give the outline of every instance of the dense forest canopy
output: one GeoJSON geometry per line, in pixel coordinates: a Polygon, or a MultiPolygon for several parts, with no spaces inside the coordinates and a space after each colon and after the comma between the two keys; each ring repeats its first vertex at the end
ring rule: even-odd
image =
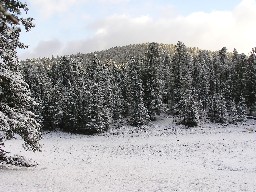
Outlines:
{"type": "Polygon", "coordinates": [[[176,116],[177,122],[186,126],[197,126],[200,122],[209,121],[216,123],[235,123],[255,114],[256,88],[256,54],[253,50],[250,55],[240,54],[235,50],[230,54],[225,47],[215,52],[186,47],[181,41],[174,45],[152,43],[132,45],[121,47],[115,47],[108,50],[87,54],[68,55],[54,58],[29,59],[22,62],[21,70],[31,90],[33,96],[40,105],[34,108],[36,114],[44,129],[54,130],[59,129],[72,132],[93,133],[104,131],[111,125],[119,125],[126,122],[134,126],[139,126],[155,120],[160,113],[165,113],[176,116]]]}

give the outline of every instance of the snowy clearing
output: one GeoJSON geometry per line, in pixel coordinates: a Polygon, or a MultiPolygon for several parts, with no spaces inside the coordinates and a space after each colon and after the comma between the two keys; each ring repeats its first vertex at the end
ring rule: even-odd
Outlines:
{"type": "Polygon", "coordinates": [[[36,168],[21,168],[12,166],[0,165],[0,191],[17,192],[34,192],[97,191],[201,191],[256,191],[256,129],[255,120],[249,120],[241,125],[230,125],[226,126],[207,124],[191,129],[183,129],[172,122],[172,118],[164,118],[142,130],[124,126],[121,130],[111,130],[107,133],[96,136],[86,136],[57,132],[45,134],[42,139],[43,151],[34,153],[22,150],[20,139],[6,142],[5,149],[13,153],[31,158],[40,164],[36,168]]]}

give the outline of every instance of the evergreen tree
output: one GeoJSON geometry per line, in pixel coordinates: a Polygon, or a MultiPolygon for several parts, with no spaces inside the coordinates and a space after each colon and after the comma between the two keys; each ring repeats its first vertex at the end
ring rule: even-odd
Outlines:
{"type": "MultiPolygon", "coordinates": [[[[0,5],[1,7],[0,28],[1,28],[0,32],[1,36],[0,39],[1,43],[0,56],[0,128],[1,140],[9,139],[15,134],[19,134],[25,142],[25,147],[34,150],[39,150],[40,146],[39,144],[40,136],[40,126],[36,120],[35,115],[31,110],[33,105],[37,105],[32,97],[28,85],[24,80],[21,74],[18,70],[18,60],[16,52],[16,48],[27,48],[24,44],[19,41],[19,37],[21,30],[20,25],[23,25],[28,32],[33,25],[31,18],[22,18],[21,15],[23,9],[27,12],[28,9],[26,4],[19,1],[14,0],[12,1],[2,1],[0,5]],[[14,23],[11,18],[17,19],[14,23]]],[[[2,149],[0,153],[4,153],[2,149]]]]}
{"type": "Polygon", "coordinates": [[[131,60],[130,64],[129,62],[128,73],[128,89],[127,87],[128,93],[128,105],[129,123],[134,126],[137,126],[142,125],[147,123],[149,119],[149,117],[147,109],[144,104],[143,99],[144,94],[143,91],[142,82],[140,73],[138,60],[132,59],[131,60]]]}
{"type": "Polygon", "coordinates": [[[143,64],[143,68],[142,75],[144,94],[144,101],[150,117],[150,120],[156,120],[156,115],[159,115],[161,111],[162,101],[162,97],[160,80],[159,75],[159,66],[161,65],[159,51],[159,47],[157,43],[150,43],[148,47],[148,50],[146,54],[144,63],[143,64]]]}
{"type": "Polygon", "coordinates": [[[188,127],[193,127],[197,126],[199,122],[199,118],[198,107],[193,91],[191,89],[187,89],[185,93],[183,94],[181,102],[181,106],[180,113],[181,121],[180,123],[188,127]]]}
{"type": "Polygon", "coordinates": [[[209,81],[210,77],[210,72],[211,60],[208,51],[199,51],[199,53],[194,57],[193,62],[192,81],[192,86],[195,92],[194,94],[198,97],[195,99],[199,102],[198,103],[200,110],[199,112],[201,116],[205,117],[209,107],[209,103],[210,85],[209,81]]]}
{"type": "Polygon", "coordinates": [[[236,104],[239,103],[244,96],[245,88],[245,79],[246,61],[246,56],[243,54],[239,54],[236,49],[234,49],[232,57],[232,60],[233,66],[231,70],[232,91],[232,95],[234,100],[236,104]]]}
{"type": "Polygon", "coordinates": [[[231,123],[235,123],[237,122],[239,117],[238,118],[238,113],[236,105],[234,101],[229,101],[229,105],[228,118],[228,122],[231,123]]]}
{"type": "Polygon", "coordinates": [[[226,123],[228,119],[228,112],[231,108],[231,105],[226,101],[232,101],[230,91],[231,91],[230,82],[229,64],[227,54],[227,50],[224,46],[221,50],[213,55],[213,65],[211,66],[210,73],[210,106],[208,111],[208,115],[211,121],[217,123],[226,123]],[[229,108],[226,107],[228,106],[229,108]]]}
{"type": "Polygon", "coordinates": [[[215,93],[215,94],[211,96],[210,101],[210,105],[208,115],[210,119],[211,122],[218,123],[226,123],[228,119],[228,115],[227,111],[225,98],[224,98],[222,94],[218,93],[215,93]]]}
{"type": "Polygon", "coordinates": [[[246,103],[244,98],[242,97],[239,102],[236,106],[237,114],[237,121],[244,121],[246,119],[247,109],[246,103]]]}
{"type": "Polygon", "coordinates": [[[113,117],[114,121],[118,121],[122,119],[123,115],[124,108],[125,102],[123,96],[121,86],[122,88],[121,70],[115,65],[113,65],[112,70],[112,84],[111,82],[112,88],[112,119],[113,117]]]}
{"type": "MultiPolygon", "coordinates": [[[[177,94],[175,95],[181,98],[177,98],[177,108],[181,121],[180,123],[185,125],[189,127],[197,126],[199,122],[198,105],[195,89],[193,87],[193,77],[192,79],[193,71],[195,74],[195,66],[192,65],[192,59],[185,45],[179,42],[177,47],[176,54],[178,54],[180,63],[176,63],[179,65],[179,70],[180,74],[179,81],[180,87],[178,95],[177,94]]],[[[173,56],[177,58],[177,55],[173,56]]]]}
{"type": "Polygon", "coordinates": [[[247,106],[249,110],[250,115],[253,115],[254,109],[255,111],[256,93],[256,49],[254,50],[253,50],[248,59],[247,62],[245,74],[245,91],[244,95],[247,106]]]}
{"type": "Polygon", "coordinates": [[[165,104],[168,111],[168,107],[170,100],[171,102],[171,91],[170,89],[172,88],[171,83],[171,76],[172,78],[171,69],[171,60],[170,55],[165,55],[164,57],[162,70],[160,74],[161,79],[162,83],[162,87],[163,91],[162,90],[163,97],[162,95],[163,104],[165,104]]]}
{"type": "Polygon", "coordinates": [[[185,73],[188,73],[187,69],[186,69],[188,65],[191,65],[191,56],[190,56],[186,47],[183,43],[179,41],[175,47],[176,48],[172,61],[172,68],[171,66],[172,74],[172,79],[170,83],[171,83],[172,87],[171,89],[172,93],[171,92],[173,103],[172,101],[173,106],[170,108],[173,108],[174,112],[174,114],[179,114],[179,110],[182,108],[178,105],[181,103],[182,97],[182,96],[189,87],[191,84],[188,82],[186,82],[186,78],[189,78],[187,74],[185,73]]]}
{"type": "Polygon", "coordinates": [[[125,65],[121,65],[120,68],[120,86],[123,102],[124,100],[123,105],[121,109],[123,118],[128,116],[128,93],[127,89],[128,85],[128,80],[127,82],[128,77],[127,73],[128,67],[125,65]]]}
{"type": "Polygon", "coordinates": [[[28,82],[33,98],[35,98],[36,102],[39,103],[33,111],[35,111],[42,126],[42,129],[49,130],[53,130],[54,128],[52,121],[53,115],[52,111],[53,109],[51,99],[52,101],[52,85],[51,80],[49,76],[49,69],[46,68],[48,61],[42,65],[39,61],[38,59],[32,59],[30,60],[25,61],[27,62],[22,62],[21,68],[25,81],[28,82]]]}
{"type": "Polygon", "coordinates": [[[61,81],[59,85],[60,87],[62,97],[61,98],[61,109],[63,114],[62,115],[61,128],[66,131],[71,131],[71,132],[76,128],[77,124],[77,95],[75,91],[76,83],[77,72],[76,67],[77,69],[76,63],[72,62],[72,58],[66,56],[62,58],[60,65],[60,69],[59,73],[61,74],[61,81]]]}
{"type": "Polygon", "coordinates": [[[86,114],[86,119],[85,130],[81,130],[81,131],[91,133],[101,132],[108,129],[109,125],[109,117],[108,110],[109,110],[105,104],[105,86],[104,72],[103,64],[101,63],[100,62],[96,56],[94,56],[91,62],[87,67],[86,78],[87,76],[87,89],[85,97],[86,96],[87,102],[86,106],[87,108],[85,112],[86,114]]]}

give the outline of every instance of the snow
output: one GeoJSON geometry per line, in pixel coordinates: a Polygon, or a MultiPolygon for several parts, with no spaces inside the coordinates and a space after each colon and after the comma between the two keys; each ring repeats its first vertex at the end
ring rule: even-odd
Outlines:
{"type": "Polygon", "coordinates": [[[174,124],[172,118],[165,117],[141,129],[127,126],[111,130],[107,133],[93,136],[87,136],[57,132],[45,133],[41,142],[44,151],[35,153],[23,150],[21,146],[22,142],[18,139],[9,141],[5,144],[5,150],[12,151],[13,154],[23,155],[36,161],[39,165],[33,168],[24,168],[2,165],[0,171],[0,191],[17,192],[29,192],[88,191],[169,191],[256,191],[256,130],[255,119],[236,125],[225,125],[203,124],[196,128],[188,129],[174,124]]]}

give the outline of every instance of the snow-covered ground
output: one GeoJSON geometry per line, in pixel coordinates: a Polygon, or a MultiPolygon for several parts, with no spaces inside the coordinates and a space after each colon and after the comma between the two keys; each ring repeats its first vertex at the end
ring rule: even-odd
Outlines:
{"type": "Polygon", "coordinates": [[[230,125],[226,126],[205,124],[193,129],[185,129],[172,123],[172,118],[163,118],[155,123],[142,129],[127,127],[117,130],[111,130],[107,133],[96,136],[86,136],[57,132],[45,134],[42,140],[43,152],[27,152],[22,149],[20,140],[11,140],[6,143],[5,149],[15,154],[23,155],[37,161],[39,165],[33,168],[24,168],[0,166],[0,192],[7,192],[75,192],[86,191],[90,192],[97,191],[111,192],[134,191],[156,192],[165,191],[189,191],[229,191],[256,191],[256,121],[251,120],[239,125],[230,125]]]}

